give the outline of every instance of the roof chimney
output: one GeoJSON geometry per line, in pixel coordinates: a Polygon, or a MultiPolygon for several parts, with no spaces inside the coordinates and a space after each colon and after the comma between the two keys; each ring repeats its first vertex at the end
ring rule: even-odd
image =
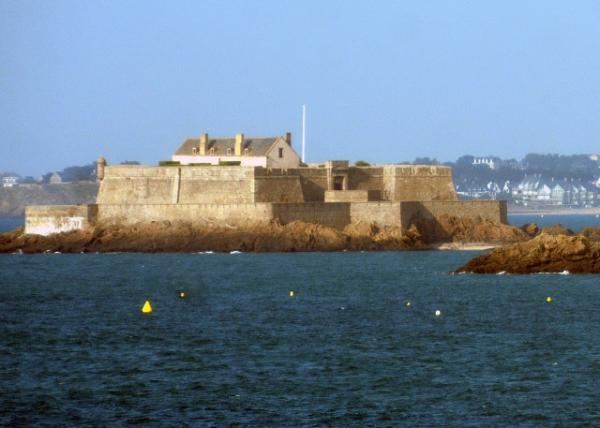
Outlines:
{"type": "Polygon", "coordinates": [[[242,151],[244,140],[244,134],[242,133],[237,133],[235,139],[235,154],[236,156],[240,156],[242,155],[242,151]]]}
{"type": "Polygon", "coordinates": [[[291,147],[292,145],[292,136],[291,132],[286,132],[286,133],[284,138],[287,144],[291,147]]]}
{"type": "Polygon", "coordinates": [[[200,138],[199,153],[202,156],[206,155],[207,150],[208,146],[208,141],[209,141],[207,133],[203,133],[200,138]]]}

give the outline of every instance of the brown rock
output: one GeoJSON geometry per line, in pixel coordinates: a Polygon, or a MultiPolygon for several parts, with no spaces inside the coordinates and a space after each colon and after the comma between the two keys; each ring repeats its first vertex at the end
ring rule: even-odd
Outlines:
{"type": "Polygon", "coordinates": [[[498,248],[489,253],[475,258],[455,272],[490,273],[497,273],[501,272],[514,273],[561,272],[566,271],[572,273],[600,273],[600,243],[590,242],[585,236],[570,236],[563,234],[552,235],[544,233],[529,241],[513,244],[498,248]]]}
{"type": "Polygon", "coordinates": [[[347,226],[343,231],[316,224],[293,222],[285,225],[275,222],[268,224],[250,224],[242,229],[225,225],[190,223],[179,221],[156,221],[131,225],[103,224],[84,230],[47,236],[24,235],[22,229],[0,235],[0,252],[13,252],[17,250],[28,252],[58,251],[65,252],[170,252],[225,251],[235,250],[261,252],[367,250],[397,250],[430,248],[433,243],[448,241],[465,242],[512,242],[526,239],[525,233],[511,226],[497,224],[486,220],[460,219],[446,216],[435,222],[415,224],[407,230],[396,227],[379,227],[374,224],[363,222],[347,226]]]}
{"type": "Polygon", "coordinates": [[[551,235],[562,235],[573,236],[574,232],[571,230],[564,227],[560,224],[556,224],[542,229],[541,232],[542,234],[551,235]]]}
{"type": "Polygon", "coordinates": [[[536,223],[529,223],[524,225],[520,228],[529,236],[532,237],[536,236],[539,232],[540,230],[536,223]]]}
{"type": "Polygon", "coordinates": [[[594,241],[600,241],[600,227],[590,227],[583,229],[579,234],[589,239],[587,240],[594,241]]]}

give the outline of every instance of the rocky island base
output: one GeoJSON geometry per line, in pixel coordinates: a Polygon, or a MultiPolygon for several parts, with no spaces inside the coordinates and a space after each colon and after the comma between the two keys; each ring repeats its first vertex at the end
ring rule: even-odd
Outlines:
{"type": "Polygon", "coordinates": [[[584,229],[580,234],[574,235],[571,231],[555,226],[546,230],[531,240],[497,248],[489,253],[475,258],[455,271],[459,273],[502,273],[519,274],[542,273],[600,273],[600,228],[592,228],[584,229]]]}
{"type": "Polygon", "coordinates": [[[208,251],[227,252],[236,250],[247,252],[344,251],[420,250],[437,248],[441,243],[450,243],[460,246],[469,243],[496,245],[528,239],[528,235],[521,229],[483,219],[464,219],[443,215],[436,223],[422,221],[405,230],[398,227],[379,227],[375,224],[363,223],[352,224],[340,230],[315,224],[297,221],[285,225],[275,222],[264,224],[249,225],[243,228],[224,225],[161,221],[130,225],[100,224],[81,230],[45,236],[24,234],[22,228],[0,235],[0,252],[7,253],[20,252],[29,253],[52,252],[70,253],[91,252],[191,252],[208,251]]]}

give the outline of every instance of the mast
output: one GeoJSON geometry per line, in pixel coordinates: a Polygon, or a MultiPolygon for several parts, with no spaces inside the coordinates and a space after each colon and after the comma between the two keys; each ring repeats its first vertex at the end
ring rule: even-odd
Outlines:
{"type": "Polygon", "coordinates": [[[306,124],[306,107],[304,104],[302,107],[302,134],[301,152],[301,157],[303,164],[305,161],[305,136],[306,128],[305,130],[306,124]]]}

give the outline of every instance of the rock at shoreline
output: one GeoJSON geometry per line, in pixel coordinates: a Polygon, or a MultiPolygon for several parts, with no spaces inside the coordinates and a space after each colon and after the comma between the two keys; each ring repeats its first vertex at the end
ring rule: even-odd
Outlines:
{"type": "Polygon", "coordinates": [[[600,242],[594,242],[582,235],[570,236],[566,234],[552,234],[544,233],[526,242],[517,243],[494,249],[489,253],[475,258],[455,272],[484,273],[498,273],[503,272],[507,273],[522,274],[547,272],[592,273],[600,273],[600,242]]]}
{"type": "Polygon", "coordinates": [[[296,222],[285,225],[276,223],[238,228],[223,226],[198,225],[182,222],[161,221],[130,226],[108,225],[83,230],[45,236],[23,234],[22,228],[0,235],[0,252],[13,252],[21,250],[26,253],[59,251],[63,253],[95,252],[186,252],[211,251],[226,252],[237,250],[248,252],[339,251],[346,249],[359,250],[374,250],[420,248],[425,247],[418,234],[404,233],[398,230],[370,228],[364,229],[359,226],[341,231],[319,225],[296,222]]]}
{"type": "Polygon", "coordinates": [[[381,227],[367,223],[351,224],[342,231],[320,225],[300,222],[294,222],[284,225],[277,223],[250,225],[244,228],[229,227],[225,225],[194,224],[183,222],[159,221],[126,226],[120,225],[98,225],[92,228],[47,236],[25,235],[22,228],[0,235],[0,253],[22,251],[27,253],[59,251],[63,253],[96,252],[179,252],[222,251],[271,252],[365,250],[369,251],[386,250],[428,249],[441,242],[513,242],[526,239],[526,235],[517,228],[485,221],[465,220],[448,217],[435,225],[422,223],[405,230],[398,227],[381,227]]]}

